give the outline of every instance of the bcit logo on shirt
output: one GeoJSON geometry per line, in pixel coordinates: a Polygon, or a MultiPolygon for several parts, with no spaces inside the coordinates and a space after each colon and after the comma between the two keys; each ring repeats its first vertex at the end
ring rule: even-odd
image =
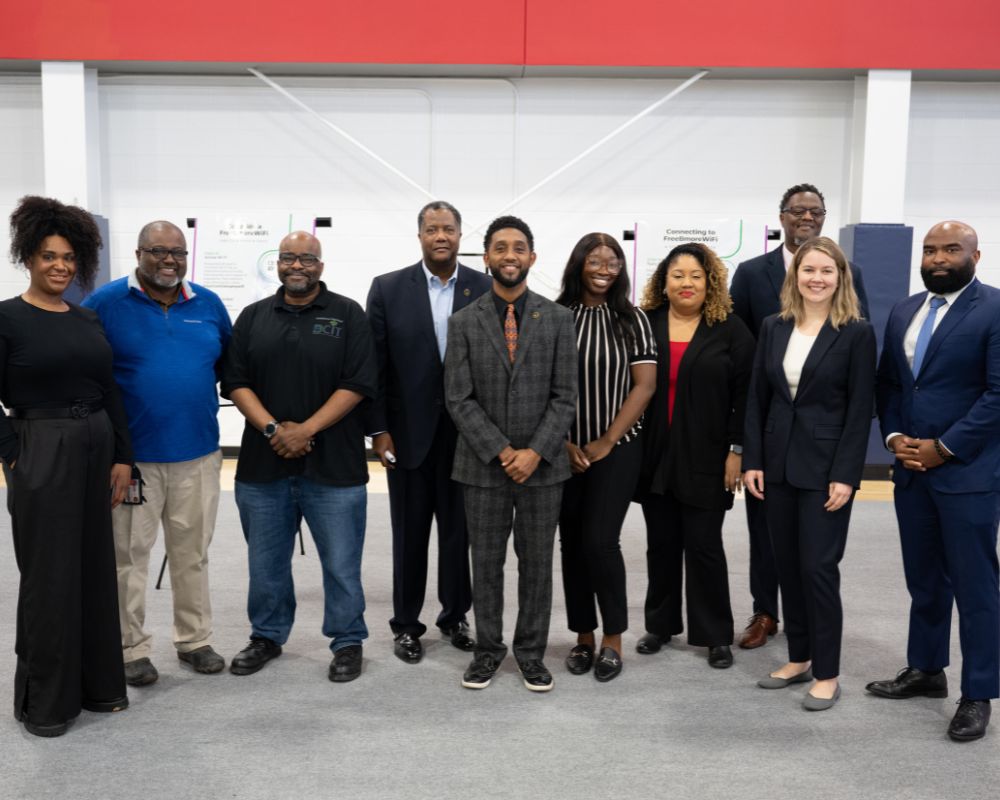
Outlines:
{"type": "Polygon", "coordinates": [[[342,329],[343,320],[332,318],[325,318],[317,317],[314,323],[312,333],[315,335],[323,335],[337,338],[341,338],[343,327],[342,329]]]}

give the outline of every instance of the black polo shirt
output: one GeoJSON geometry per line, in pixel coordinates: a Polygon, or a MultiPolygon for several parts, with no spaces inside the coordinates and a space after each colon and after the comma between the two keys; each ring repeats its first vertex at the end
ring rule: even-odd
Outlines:
{"type": "MultiPolygon", "coordinates": [[[[285,304],[283,290],[244,309],[236,321],[222,370],[221,393],[227,399],[236,388],[252,389],[276,421],[303,422],[320,408],[337,389],[349,389],[373,399],[377,385],[376,361],[369,324],[359,303],[328,290],[323,283],[316,299],[306,307],[285,304]]],[[[318,482],[339,486],[361,485],[368,481],[361,407],[365,400],[334,425],[318,433],[313,451],[301,458],[285,459],[275,454],[265,436],[247,421],[245,425],[235,479],[255,483],[267,483],[298,475],[318,482]]]]}

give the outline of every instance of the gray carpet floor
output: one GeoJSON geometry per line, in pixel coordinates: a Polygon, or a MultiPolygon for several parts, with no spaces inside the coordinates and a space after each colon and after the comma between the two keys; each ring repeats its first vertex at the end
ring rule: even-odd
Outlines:
{"type": "MultiPolygon", "coordinates": [[[[639,507],[632,507],[624,532],[632,627],[625,637],[625,672],[609,685],[566,673],[561,661],[575,640],[566,628],[558,560],[548,663],[555,676],[555,691],[540,695],[525,691],[510,656],[487,691],[463,690],[459,679],[470,657],[429,633],[423,662],[411,667],[394,658],[387,621],[391,614],[391,550],[387,495],[371,493],[364,568],[370,632],[362,677],[350,684],[333,684],[325,677],[330,655],[320,631],[322,600],[319,567],[307,535],[305,556],[295,555],[298,619],[284,655],[254,676],[199,676],[177,661],[170,639],[170,590],[149,591],[148,618],[161,680],[149,688],[130,689],[131,708],[114,716],[83,712],[66,736],[48,741],[27,734],[11,717],[14,625],[17,579],[6,514],[0,523],[0,791],[0,798],[574,798],[589,797],[660,798],[983,798],[993,796],[1000,779],[1000,719],[982,742],[958,745],[945,737],[958,695],[960,656],[954,643],[950,699],[892,702],[867,696],[862,688],[870,679],[891,677],[904,662],[907,605],[892,508],[888,502],[857,503],[842,574],[846,622],[840,703],[830,711],[810,714],[800,708],[805,686],[770,693],[756,688],[755,681],[785,660],[784,635],[757,651],[738,651],[733,669],[710,670],[703,651],[677,640],[654,657],[636,655],[645,585],[644,535],[639,507]]],[[[211,554],[216,647],[228,659],[246,643],[246,553],[231,492],[224,492],[211,554]]],[[[742,503],[737,503],[724,528],[737,630],[751,611],[747,583],[747,546],[742,503]]],[[[512,552],[508,561],[507,599],[516,598],[512,552]]],[[[508,602],[507,631],[510,636],[514,610],[508,602]]],[[[427,602],[428,622],[432,624],[436,602],[427,602]]]]}

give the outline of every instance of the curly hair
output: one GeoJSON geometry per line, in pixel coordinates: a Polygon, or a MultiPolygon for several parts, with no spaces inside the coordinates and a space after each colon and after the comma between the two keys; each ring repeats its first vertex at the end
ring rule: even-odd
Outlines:
{"type": "Polygon", "coordinates": [[[791,187],[785,191],[779,204],[779,211],[784,212],[787,204],[793,195],[803,193],[811,193],[818,196],[825,209],[825,199],[822,193],[816,186],[808,183],[802,183],[791,187]]]}
{"type": "Polygon", "coordinates": [[[524,221],[517,217],[509,215],[505,215],[497,218],[492,221],[488,227],[484,236],[484,251],[489,251],[491,241],[492,237],[497,231],[508,228],[515,229],[523,233],[527,240],[530,251],[534,252],[534,238],[530,228],[524,221]]]}
{"type": "Polygon", "coordinates": [[[631,348],[635,342],[636,330],[635,309],[629,300],[630,288],[626,259],[623,249],[616,239],[609,234],[596,232],[584,235],[574,247],[567,262],[562,279],[561,292],[554,302],[568,307],[580,303],[583,295],[583,270],[588,255],[598,247],[605,246],[612,250],[621,265],[621,270],[607,292],[607,304],[612,313],[612,328],[616,337],[623,341],[631,348]]]}
{"type": "Polygon", "coordinates": [[[797,274],[801,264],[807,254],[814,251],[825,254],[833,260],[837,269],[838,283],[831,300],[829,319],[832,328],[837,329],[849,322],[862,319],[859,300],[853,285],[852,275],[846,256],[838,245],[829,237],[817,237],[808,240],[799,246],[792,263],[786,274],[780,294],[781,304],[780,317],[785,320],[801,321],[805,315],[804,301],[798,286],[797,274]]]}
{"type": "Polygon", "coordinates": [[[46,238],[55,235],[63,237],[70,243],[76,258],[76,280],[86,291],[93,287],[99,264],[99,253],[103,243],[97,224],[90,213],[79,207],[66,205],[55,199],[38,196],[24,196],[10,216],[11,259],[14,263],[27,266],[46,238]]]}
{"type": "Polygon", "coordinates": [[[666,273],[670,266],[682,255],[694,257],[706,272],[706,297],[702,310],[702,314],[708,326],[725,320],[732,309],[732,303],[727,286],[728,271],[726,265],[711,248],[699,243],[686,243],[674,247],[658,266],[644,288],[639,307],[646,311],[651,311],[661,306],[666,300],[665,295],[666,273]]]}

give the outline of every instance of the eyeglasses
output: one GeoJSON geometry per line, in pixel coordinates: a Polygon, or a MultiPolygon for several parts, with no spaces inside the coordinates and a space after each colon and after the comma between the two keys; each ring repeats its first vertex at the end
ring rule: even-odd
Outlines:
{"type": "Polygon", "coordinates": [[[137,248],[142,252],[150,254],[157,260],[164,260],[168,255],[172,256],[174,260],[178,261],[185,260],[189,251],[178,248],[171,249],[157,246],[152,248],[137,248]]]}
{"type": "Polygon", "coordinates": [[[810,213],[813,218],[818,220],[825,218],[827,213],[825,209],[817,208],[791,207],[793,208],[784,208],[781,213],[786,213],[798,219],[803,218],[806,213],[810,213]]]}
{"type": "Polygon", "coordinates": [[[317,265],[320,261],[319,257],[315,255],[306,253],[304,254],[298,254],[290,252],[283,252],[278,255],[278,262],[287,266],[291,266],[297,261],[304,267],[311,267],[317,265]]]}
{"type": "Polygon", "coordinates": [[[614,259],[605,261],[600,259],[592,258],[588,258],[585,262],[586,267],[594,270],[599,269],[603,266],[610,274],[618,274],[621,270],[623,265],[621,261],[614,259]]]}

